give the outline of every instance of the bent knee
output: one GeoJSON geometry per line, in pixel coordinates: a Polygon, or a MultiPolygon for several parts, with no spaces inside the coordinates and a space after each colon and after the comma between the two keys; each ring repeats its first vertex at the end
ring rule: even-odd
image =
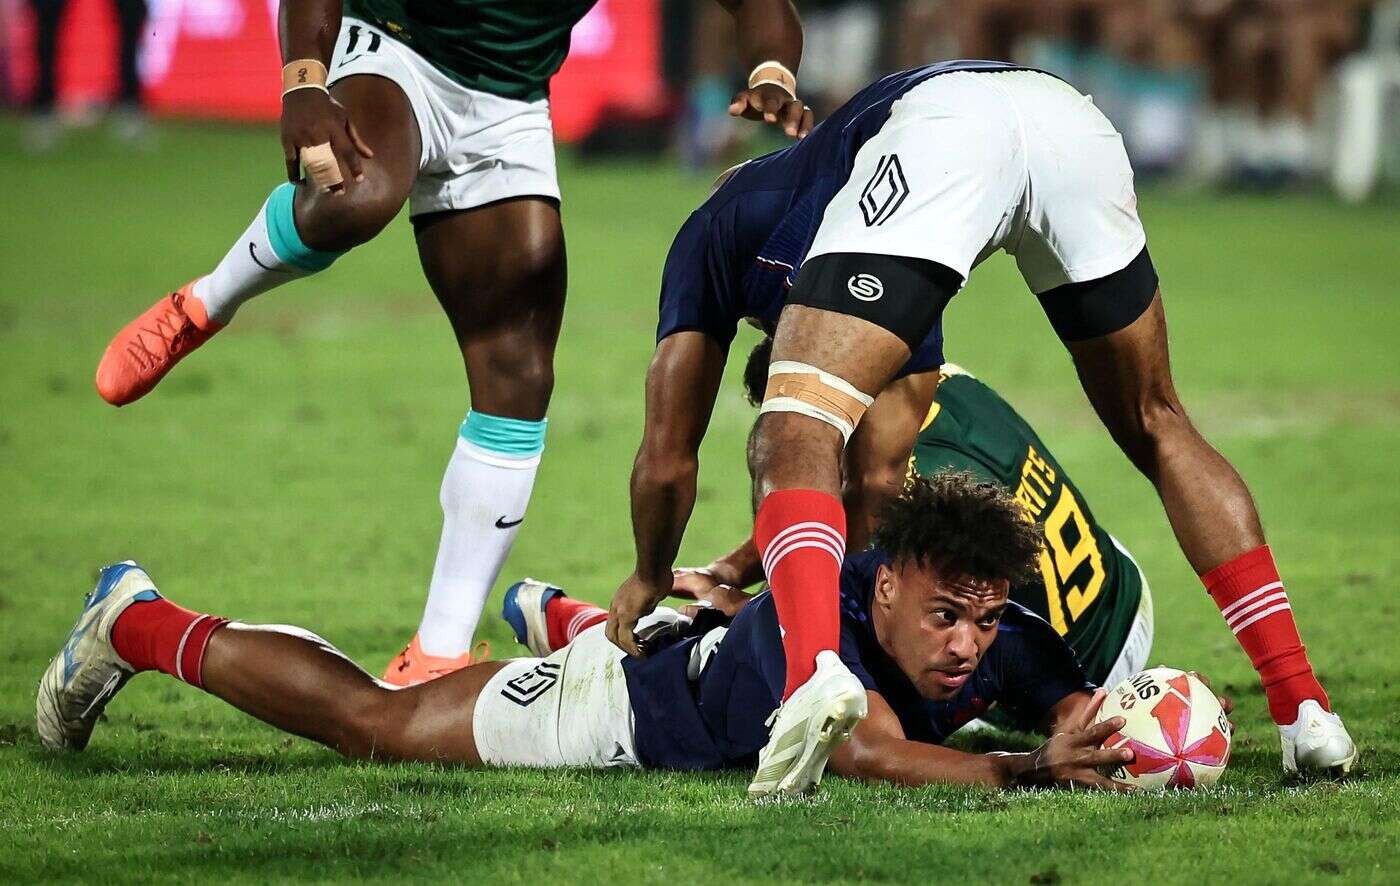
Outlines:
{"type": "Polygon", "coordinates": [[[343,194],[316,194],[299,209],[297,219],[299,232],[306,243],[313,248],[326,251],[345,251],[372,240],[389,224],[402,208],[406,196],[398,192],[383,176],[367,171],[365,181],[351,184],[343,194]]]}

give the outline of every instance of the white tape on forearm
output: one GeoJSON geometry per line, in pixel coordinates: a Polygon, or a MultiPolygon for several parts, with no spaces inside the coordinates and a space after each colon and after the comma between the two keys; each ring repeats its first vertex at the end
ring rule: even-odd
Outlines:
{"type": "Polygon", "coordinates": [[[328,191],[342,184],[343,178],[338,161],[329,143],[302,148],[300,152],[300,161],[306,174],[317,188],[323,191],[328,191]]]}

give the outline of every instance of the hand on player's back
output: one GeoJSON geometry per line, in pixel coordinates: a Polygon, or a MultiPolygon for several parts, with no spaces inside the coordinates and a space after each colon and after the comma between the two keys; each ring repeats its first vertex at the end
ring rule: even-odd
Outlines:
{"type": "MultiPolygon", "coordinates": [[[[300,149],[329,143],[339,163],[342,176],[357,182],[363,180],[361,157],[370,158],[375,154],[361,138],[343,106],[327,93],[318,89],[298,89],[284,96],[280,124],[282,143],[289,181],[296,182],[301,179],[300,164],[300,149]]],[[[344,192],[341,186],[332,192],[344,192]]]]}
{"type": "Polygon", "coordinates": [[[760,120],[781,127],[788,136],[796,138],[805,137],[814,126],[813,112],[799,99],[793,97],[781,87],[771,83],[741,90],[735,95],[729,108],[730,115],[752,120],[760,120]]]}
{"type": "Polygon", "coordinates": [[[1108,749],[1102,747],[1104,741],[1126,724],[1122,717],[1116,717],[1094,725],[1094,721],[1107,693],[1101,688],[1095,692],[1093,701],[1075,718],[1054,734],[1039,748],[1027,756],[1024,768],[1016,775],[1018,783],[1029,786],[1052,786],[1130,792],[1137,788],[1105,777],[1100,770],[1132,761],[1133,752],[1124,748],[1108,749]]]}

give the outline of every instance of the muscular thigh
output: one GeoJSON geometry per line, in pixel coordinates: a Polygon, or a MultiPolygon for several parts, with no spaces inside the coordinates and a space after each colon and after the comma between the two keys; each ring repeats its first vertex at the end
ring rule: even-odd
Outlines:
{"type": "Polygon", "coordinates": [[[417,173],[421,149],[420,130],[407,96],[399,86],[385,77],[361,74],[340,79],[331,88],[331,96],[345,107],[348,117],[374,156],[361,159],[364,179],[357,182],[347,177],[343,193],[324,193],[306,183],[299,187],[296,202],[296,221],[302,237],[313,248],[336,251],[350,248],[372,237],[397,215],[407,198],[417,173]]]}
{"type": "Polygon", "coordinates": [[[508,662],[484,662],[459,670],[441,678],[396,692],[393,696],[395,715],[401,724],[393,740],[401,743],[408,752],[404,756],[419,759],[433,759],[475,765],[482,763],[472,728],[475,709],[483,688],[508,662]]]}

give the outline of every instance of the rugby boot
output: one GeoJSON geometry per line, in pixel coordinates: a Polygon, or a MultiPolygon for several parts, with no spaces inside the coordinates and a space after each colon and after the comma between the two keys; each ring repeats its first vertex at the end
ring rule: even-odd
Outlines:
{"type": "Polygon", "coordinates": [[[533,656],[546,657],[554,651],[549,642],[546,609],[549,602],[556,597],[564,596],[562,589],[530,578],[526,578],[510,586],[505,595],[501,616],[511,627],[518,642],[527,647],[533,656]]]}
{"type": "Polygon", "coordinates": [[[86,747],[96,722],[108,702],[133,674],[134,669],[117,655],[111,641],[112,629],[119,616],[133,603],[153,600],[160,596],[147,574],[133,561],[125,561],[102,568],[96,587],[86,598],[83,610],[59,653],[51,660],[39,684],[36,706],[37,728],[42,744],[50,749],[80,751],[86,747]]]}
{"type": "Polygon", "coordinates": [[[192,294],[193,280],[176,291],[164,297],[126,326],[111,340],[97,368],[96,387],[101,397],[113,406],[123,406],[145,396],[182,359],[224,327],[210,319],[201,301],[192,294]]]}
{"type": "Polygon", "coordinates": [[[830,756],[834,749],[849,738],[853,728],[868,715],[868,698],[864,687],[833,651],[825,650],[816,655],[816,672],[770,716],[770,739],[759,755],[757,773],[748,788],[748,795],[753,798],[803,793],[819,784],[830,756]]]}
{"type": "Polygon", "coordinates": [[[1359,752],[1337,714],[1325,711],[1317,701],[1309,699],[1299,705],[1297,718],[1293,724],[1279,727],[1284,771],[1290,774],[1344,776],[1348,774],[1356,762],[1359,752]]]}
{"type": "Polygon", "coordinates": [[[476,648],[456,657],[433,656],[423,652],[419,637],[416,633],[410,642],[388,665],[381,679],[393,688],[405,688],[433,680],[490,658],[490,645],[484,642],[477,644],[476,648]]]}

